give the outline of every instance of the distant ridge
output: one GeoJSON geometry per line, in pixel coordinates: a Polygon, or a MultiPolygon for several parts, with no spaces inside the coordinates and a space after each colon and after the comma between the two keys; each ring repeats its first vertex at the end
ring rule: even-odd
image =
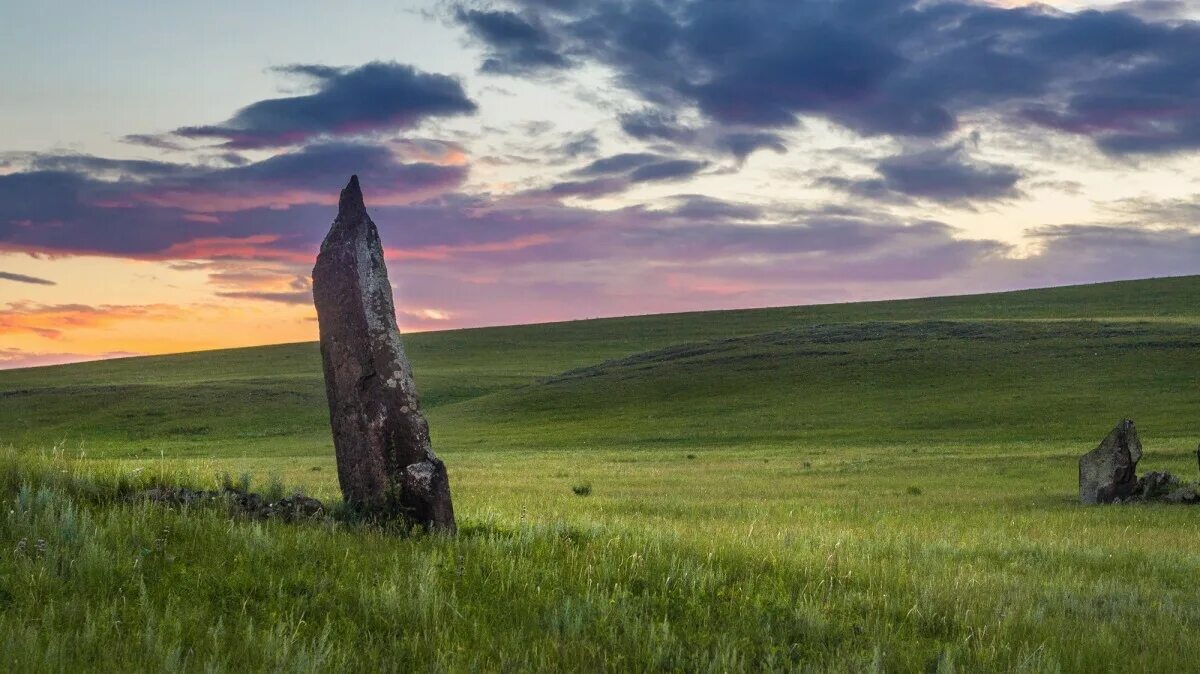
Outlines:
{"type": "MultiPolygon", "coordinates": [[[[1137,318],[1175,319],[1200,322],[1200,275],[1190,275],[980,293],[900,299],[737,309],[723,309],[572,319],[542,323],[495,325],[420,332],[406,332],[406,339],[424,340],[437,335],[465,334],[483,331],[534,331],[584,325],[637,325],[647,329],[658,323],[665,329],[680,329],[691,335],[692,328],[684,328],[691,318],[704,317],[722,328],[731,327],[739,334],[751,334],[736,327],[741,323],[748,329],[770,330],[796,321],[917,320],[930,318],[949,319],[1096,318],[1132,319],[1137,318]]],[[[307,342],[229,347],[189,352],[124,357],[78,363],[0,370],[0,390],[4,387],[5,373],[70,369],[103,363],[126,362],[242,351],[317,344],[315,340],[307,342]]]]}

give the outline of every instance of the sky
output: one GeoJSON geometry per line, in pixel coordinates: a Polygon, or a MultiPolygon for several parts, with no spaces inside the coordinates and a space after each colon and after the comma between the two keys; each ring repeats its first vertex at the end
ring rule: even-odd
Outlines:
{"type": "Polygon", "coordinates": [[[653,0],[340,1],[161,3],[45,0],[3,3],[0,12],[0,368],[316,339],[310,272],[322,238],[335,215],[338,190],[356,172],[383,240],[402,330],[415,331],[679,311],[807,304],[967,293],[1200,273],[1200,0],[1075,1],[1048,4],[1003,0],[653,0]]]}

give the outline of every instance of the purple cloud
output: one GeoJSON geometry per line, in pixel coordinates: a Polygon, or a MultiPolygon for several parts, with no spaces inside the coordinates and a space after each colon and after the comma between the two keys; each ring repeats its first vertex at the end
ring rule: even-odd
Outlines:
{"type": "Polygon", "coordinates": [[[556,183],[547,189],[533,192],[534,195],[543,194],[557,198],[568,197],[593,198],[623,192],[630,186],[625,178],[598,178],[584,181],[568,181],[556,183]]]}
{"type": "Polygon", "coordinates": [[[563,68],[569,65],[568,59],[558,52],[556,42],[540,23],[535,16],[524,16],[515,12],[503,11],[468,10],[459,8],[454,17],[483,43],[489,46],[489,54],[479,69],[485,73],[518,75],[563,68]]]}
{"type": "Polygon", "coordinates": [[[708,166],[710,162],[693,160],[675,159],[640,166],[630,172],[629,177],[630,181],[634,183],[679,180],[694,176],[708,166]]]}
{"type": "Polygon", "coordinates": [[[150,162],[113,162],[93,157],[65,156],[36,157],[31,163],[31,170],[0,176],[0,250],[109,255],[146,259],[198,259],[264,256],[299,260],[320,241],[322,224],[336,198],[336,186],[355,171],[369,184],[374,203],[385,205],[424,199],[456,188],[466,177],[467,166],[401,162],[384,146],[343,143],[315,145],[246,165],[220,168],[150,162]],[[52,166],[57,170],[39,170],[38,166],[52,166]]]}
{"type": "MultiPolygon", "coordinates": [[[[1106,10],[1052,13],[1039,6],[1008,8],[967,1],[867,0],[860,2],[825,2],[818,0],[749,0],[733,3],[711,0],[653,0],[555,4],[523,0],[510,0],[527,24],[540,26],[535,37],[541,49],[555,49],[562,58],[520,62],[518,70],[560,71],[581,63],[609,67],[622,87],[638,96],[647,107],[620,117],[621,126],[633,137],[684,143],[702,141],[702,135],[677,123],[676,111],[690,106],[714,124],[745,132],[746,127],[767,131],[795,126],[803,116],[821,117],[864,135],[941,138],[958,128],[963,115],[984,113],[1091,138],[1101,150],[1114,154],[1159,154],[1200,149],[1200,23],[1180,18],[1177,3],[1157,1],[1130,3],[1106,10]]],[[[512,41],[532,43],[535,35],[506,35],[507,44],[479,31],[471,31],[494,61],[510,57],[512,41]]],[[[764,139],[739,148],[781,147],[764,139]]]]}
{"type": "Polygon", "coordinates": [[[962,143],[951,146],[904,153],[882,160],[876,166],[877,178],[850,179],[833,176],[820,179],[820,183],[864,197],[887,201],[905,201],[909,198],[925,199],[952,205],[966,205],[972,202],[997,200],[1021,196],[1017,186],[1023,174],[1013,166],[981,162],[970,157],[962,143]]]}
{"type": "MultiPolygon", "coordinates": [[[[391,62],[374,62],[354,68],[337,68],[309,65],[294,65],[275,69],[284,74],[303,77],[313,82],[317,91],[310,94],[259,101],[240,109],[228,120],[220,124],[179,128],[173,134],[184,138],[221,140],[226,147],[240,149],[268,148],[296,145],[322,137],[351,136],[413,128],[424,119],[475,113],[477,105],[467,97],[459,81],[449,76],[422,72],[410,66],[391,62]]],[[[130,139],[144,143],[144,136],[130,139]]]]}
{"type": "Polygon", "coordinates": [[[660,155],[649,153],[624,153],[598,159],[581,168],[574,171],[574,175],[585,176],[594,176],[627,174],[631,171],[647,165],[669,160],[668,158],[660,155]]]}
{"type": "Polygon", "coordinates": [[[623,131],[634,138],[642,140],[663,140],[680,143],[690,142],[696,137],[697,131],[680,123],[673,112],[652,108],[648,108],[634,112],[620,114],[618,120],[623,131]]]}
{"type": "MultiPolygon", "coordinates": [[[[704,163],[656,153],[628,153],[601,158],[577,170],[577,184],[564,183],[538,194],[468,195],[456,192],[465,177],[466,166],[403,159],[459,160],[460,147],[425,141],[388,146],[324,142],[240,166],[211,167],[157,162],[130,162],[72,155],[25,156],[26,170],[0,176],[0,249],[61,255],[81,253],[170,261],[208,273],[215,297],[302,305],[310,301],[306,274],[331,217],[336,191],[349,172],[359,172],[395,278],[415,325],[474,324],[523,322],[589,316],[847,299],[1021,286],[1032,278],[1070,282],[1111,278],[1114,272],[1181,273],[1196,269],[1200,238],[1183,228],[1169,232],[1122,228],[1060,228],[1033,231],[1040,253],[1017,259],[1009,245],[996,241],[964,239],[946,223],[909,219],[856,206],[785,210],[685,194],[656,203],[603,211],[573,207],[558,201],[563,195],[584,196],[627,188],[636,179],[669,179],[699,171],[704,163]]],[[[910,153],[879,163],[877,179],[887,193],[945,200],[992,197],[1015,187],[1001,168],[974,161],[960,145],[933,151],[910,153]]],[[[1172,212],[1186,213],[1189,205],[1171,203],[1172,212]]]]}
{"type": "Polygon", "coordinates": [[[763,209],[753,204],[731,202],[700,195],[678,195],[677,199],[678,205],[671,209],[670,213],[678,217],[689,220],[714,222],[733,221],[760,221],[763,217],[763,209]]]}
{"type": "Polygon", "coordinates": [[[623,192],[636,183],[682,180],[694,176],[709,166],[709,162],[700,160],[676,159],[653,153],[623,153],[598,159],[571,172],[572,176],[586,178],[582,180],[569,180],[556,183],[547,188],[527,192],[525,196],[576,197],[588,199],[623,192]]]}

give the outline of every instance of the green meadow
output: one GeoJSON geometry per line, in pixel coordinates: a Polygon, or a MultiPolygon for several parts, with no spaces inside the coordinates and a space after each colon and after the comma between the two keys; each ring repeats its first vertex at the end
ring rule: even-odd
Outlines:
{"type": "Polygon", "coordinates": [[[1200,419],[1200,276],[949,298],[651,316],[413,334],[405,338],[437,452],[448,466],[461,532],[456,538],[406,533],[345,521],[292,524],[238,520],[212,508],[172,509],[129,498],[136,490],[167,482],[212,488],[224,474],[271,492],[300,489],[333,505],[339,498],[317,345],[310,343],[118,360],[0,373],[0,669],[15,671],[130,670],[423,671],[1200,671],[1200,509],[1161,505],[1082,507],[1076,502],[1076,462],[1123,417],[1135,418],[1147,452],[1139,470],[1166,470],[1196,480],[1200,419]]]}

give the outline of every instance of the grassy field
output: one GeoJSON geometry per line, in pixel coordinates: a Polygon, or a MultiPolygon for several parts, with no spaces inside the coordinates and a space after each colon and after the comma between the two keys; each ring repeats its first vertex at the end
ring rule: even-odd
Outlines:
{"type": "Polygon", "coordinates": [[[1200,426],[1200,276],[969,297],[641,317],[421,334],[405,338],[439,453],[449,467],[462,533],[458,538],[403,536],[352,525],[230,522],[222,512],[175,510],[127,502],[121,494],[164,480],[210,486],[219,473],[250,474],[262,489],[279,480],[331,502],[338,498],[317,348],[307,343],[0,372],[0,487],[8,504],[0,514],[0,665],[12,669],[557,670],[1200,671],[1194,636],[1200,620],[1200,510],[1157,505],[1087,508],[1076,505],[1076,460],[1125,415],[1137,420],[1147,452],[1142,466],[1195,478],[1200,426]]]}

